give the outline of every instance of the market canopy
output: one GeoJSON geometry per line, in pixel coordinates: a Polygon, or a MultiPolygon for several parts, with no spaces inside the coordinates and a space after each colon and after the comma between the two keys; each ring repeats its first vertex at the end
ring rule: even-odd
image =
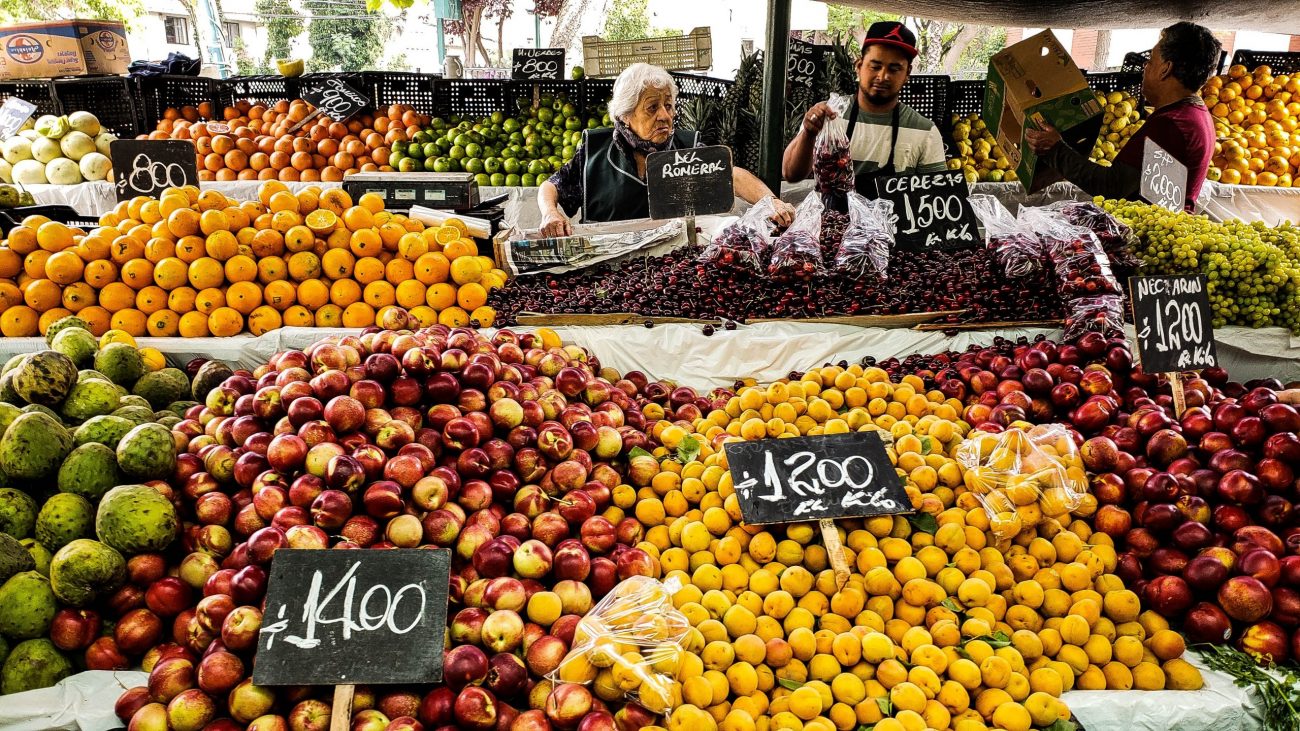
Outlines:
{"type": "Polygon", "coordinates": [[[886,5],[878,0],[835,0],[836,3],[908,15],[989,25],[1002,25],[1018,27],[1056,27],[1123,28],[1162,27],[1181,20],[1193,21],[1216,30],[1255,30],[1279,33],[1300,34],[1300,7],[1295,3],[1276,0],[1244,0],[1228,3],[1217,0],[1053,0],[901,0],[886,5]]]}

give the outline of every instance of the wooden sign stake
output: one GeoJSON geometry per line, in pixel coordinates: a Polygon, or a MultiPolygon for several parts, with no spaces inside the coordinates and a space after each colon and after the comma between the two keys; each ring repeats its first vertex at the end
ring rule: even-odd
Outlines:
{"type": "Polygon", "coordinates": [[[348,731],[351,727],[351,719],[354,695],[356,686],[349,684],[335,686],[334,690],[331,714],[330,731],[348,731]]]}
{"type": "Polygon", "coordinates": [[[319,108],[314,110],[302,120],[287,131],[292,134],[318,117],[323,113],[319,108]]]}
{"type": "Polygon", "coordinates": [[[697,244],[698,240],[698,236],[696,228],[696,220],[694,216],[689,216],[684,219],[688,242],[692,246],[697,244]]]}
{"type": "Polygon", "coordinates": [[[1171,372],[1167,374],[1170,383],[1175,413],[1175,418],[1181,418],[1186,408],[1185,396],[1180,372],[1171,372]]]}
{"type": "Polygon", "coordinates": [[[828,552],[838,588],[843,589],[850,577],[851,571],[844,553],[844,549],[833,519],[820,519],[819,524],[822,533],[824,544],[828,552]]]}

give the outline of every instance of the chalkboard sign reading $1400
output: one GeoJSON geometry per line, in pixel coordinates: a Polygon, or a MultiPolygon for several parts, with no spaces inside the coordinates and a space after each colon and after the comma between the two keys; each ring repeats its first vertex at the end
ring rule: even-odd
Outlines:
{"type": "Polygon", "coordinates": [[[194,144],[185,140],[115,140],[110,143],[110,156],[116,183],[114,187],[119,203],[137,196],[158,197],[165,189],[190,185],[199,185],[194,144]]]}
{"type": "Polygon", "coordinates": [[[1179,372],[1217,366],[1217,360],[1205,277],[1201,275],[1130,277],[1130,299],[1138,343],[1138,358],[1143,370],[1149,373],[1179,372]]]}
{"type": "Polygon", "coordinates": [[[647,189],[650,218],[659,220],[724,213],[730,211],[734,203],[732,156],[730,148],[723,146],[707,146],[652,153],[647,159],[647,189]]]}
{"type": "Polygon", "coordinates": [[[368,551],[280,550],[274,554],[254,667],[254,682],[259,685],[323,685],[428,683],[441,681],[450,569],[450,551],[417,549],[368,551]]]}
{"type": "Polygon", "coordinates": [[[916,251],[934,249],[946,250],[967,249],[982,245],[976,217],[969,201],[969,187],[963,171],[947,171],[935,173],[893,175],[880,178],[876,182],[879,197],[893,201],[896,220],[896,244],[903,249],[916,251]]]}
{"type": "Polygon", "coordinates": [[[851,433],[787,439],[770,439],[728,444],[724,447],[744,520],[751,524],[770,524],[912,512],[911,503],[878,434],[870,432],[851,433]]]}

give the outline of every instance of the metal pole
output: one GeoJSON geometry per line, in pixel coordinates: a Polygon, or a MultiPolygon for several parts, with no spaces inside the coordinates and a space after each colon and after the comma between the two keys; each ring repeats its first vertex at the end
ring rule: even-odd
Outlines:
{"type": "Polygon", "coordinates": [[[540,38],[541,28],[540,16],[535,7],[534,11],[535,29],[534,48],[541,48],[540,38]]]}
{"type": "Polygon", "coordinates": [[[789,42],[791,0],[768,0],[763,82],[762,124],[760,142],[760,176],[774,192],[779,195],[781,182],[781,159],[784,145],[785,95],[785,74],[789,42]]]}

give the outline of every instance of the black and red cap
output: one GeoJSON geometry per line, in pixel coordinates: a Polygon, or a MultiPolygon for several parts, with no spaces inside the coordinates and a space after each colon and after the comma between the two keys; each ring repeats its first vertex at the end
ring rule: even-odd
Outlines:
{"type": "Polygon", "coordinates": [[[863,50],[872,45],[888,45],[904,51],[913,60],[918,54],[916,46],[916,38],[913,32],[897,21],[880,21],[872,24],[868,29],[862,45],[863,50]]]}

